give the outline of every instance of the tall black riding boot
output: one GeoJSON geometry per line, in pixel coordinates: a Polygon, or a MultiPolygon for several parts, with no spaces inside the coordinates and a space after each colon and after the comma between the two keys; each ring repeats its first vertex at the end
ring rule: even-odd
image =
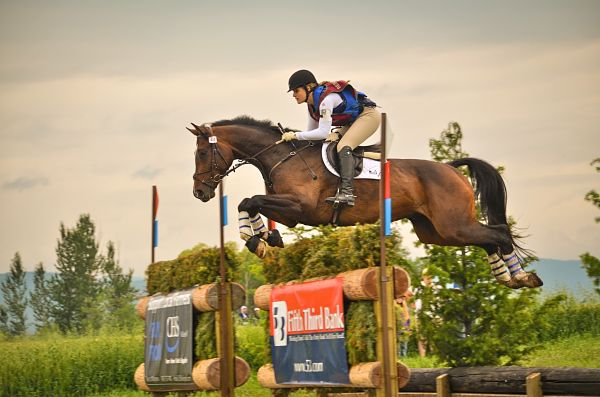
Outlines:
{"type": "Polygon", "coordinates": [[[339,204],[351,206],[354,206],[355,202],[355,197],[353,193],[354,159],[353,158],[352,149],[348,146],[344,146],[338,154],[339,158],[340,168],[341,185],[335,197],[326,198],[326,201],[335,204],[339,204]]]}

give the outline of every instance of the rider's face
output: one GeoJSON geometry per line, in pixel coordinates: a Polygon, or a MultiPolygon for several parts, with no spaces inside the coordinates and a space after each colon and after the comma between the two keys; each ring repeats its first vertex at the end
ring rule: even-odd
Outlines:
{"type": "Polygon", "coordinates": [[[298,104],[300,104],[306,102],[307,98],[307,93],[304,87],[298,87],[293,90],[293,96],[296,100],[298,104]]]}

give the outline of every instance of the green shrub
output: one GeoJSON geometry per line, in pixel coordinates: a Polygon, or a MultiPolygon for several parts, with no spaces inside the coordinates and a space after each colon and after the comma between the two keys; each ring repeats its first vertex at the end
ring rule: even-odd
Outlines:
{"type": "Polygon", "coordinates": [[[565,338],[577,335],[583,335],[600,336],[600,302],[597,296],[583,297],[577,299],[573,296],[565,293],[559,293],[545,299],[539,306],[538,313],[540,325],[539,340],[543,342],[565,338]]]}
{"type": "Polygon", "coordinates": [[[244,359],[250,366],[253,371],[257,371],[261,366],[270,361],[266,359],[267,355],[269,349],[265,343],[265,329],[259,325],[244,325],[236,328],[236,338],[237,342],[236,351],[236,355],[244,359]]]}

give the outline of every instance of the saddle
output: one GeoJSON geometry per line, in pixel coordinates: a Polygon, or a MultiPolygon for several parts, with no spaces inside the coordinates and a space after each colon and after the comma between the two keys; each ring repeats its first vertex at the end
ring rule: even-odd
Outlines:
{"type": "MultiPolygon", "coordinates": [[[[360,175],[363,169],[363,159],[366,158],[377,160],[379,160],[381,151],[381,144],[373,144],[375,145],[359,146],[353,150],[354,168],[354,177],[360,175]]],[[[338,141],[334,142],[331,142],[326,149],[326,155],[329,162],[339,174],[340,170],[337,148],[338,141]]]]}

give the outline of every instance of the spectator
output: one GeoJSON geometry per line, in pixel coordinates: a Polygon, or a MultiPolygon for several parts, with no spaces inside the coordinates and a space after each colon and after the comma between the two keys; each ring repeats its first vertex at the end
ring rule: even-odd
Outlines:
{"type": "MultiPolygon", "coordinates": [[[[423,310],[423,305],[422,300],[420,297],[421,292],[426,288],[431,288],[433,285],[432,278],[429,273],[427,268],[424,268],[421,274],[421,284],[415,293],[418,297],[415,301],[415,329],[418,330],[418,316],[420,311],[423,310]]],[[[427,345],[427,340],[423,336],[419,335],[417,339],[419,357],[426,357],[427,345]]],[[[428,312],[423,312],[426,314],[428,312]]]]}
{"type": "Polygon", "coordinates": [[[249,317],[248,310],[247,306],[241,306],[239,314],[239,317],[242,323],[246,323],[249,321],[249,317]]]}
{"type": "Polygon", "coordinates": [[[408,353],[408,345],[411,329],[411,322],[408,301],[413,295],[412,289],[410,287],[405,295],[395,300],[397,304],[396,307],[397,341],[398,357],[406,357],[408,353]]]}
{"type": "Polygon", "coordinates": [[[257,307],[255,307],[254,310],[254,315],[253,320],[256,324],[257,323],[260,321],[261,315],[260,316],[261,309],[257,307]]]}

